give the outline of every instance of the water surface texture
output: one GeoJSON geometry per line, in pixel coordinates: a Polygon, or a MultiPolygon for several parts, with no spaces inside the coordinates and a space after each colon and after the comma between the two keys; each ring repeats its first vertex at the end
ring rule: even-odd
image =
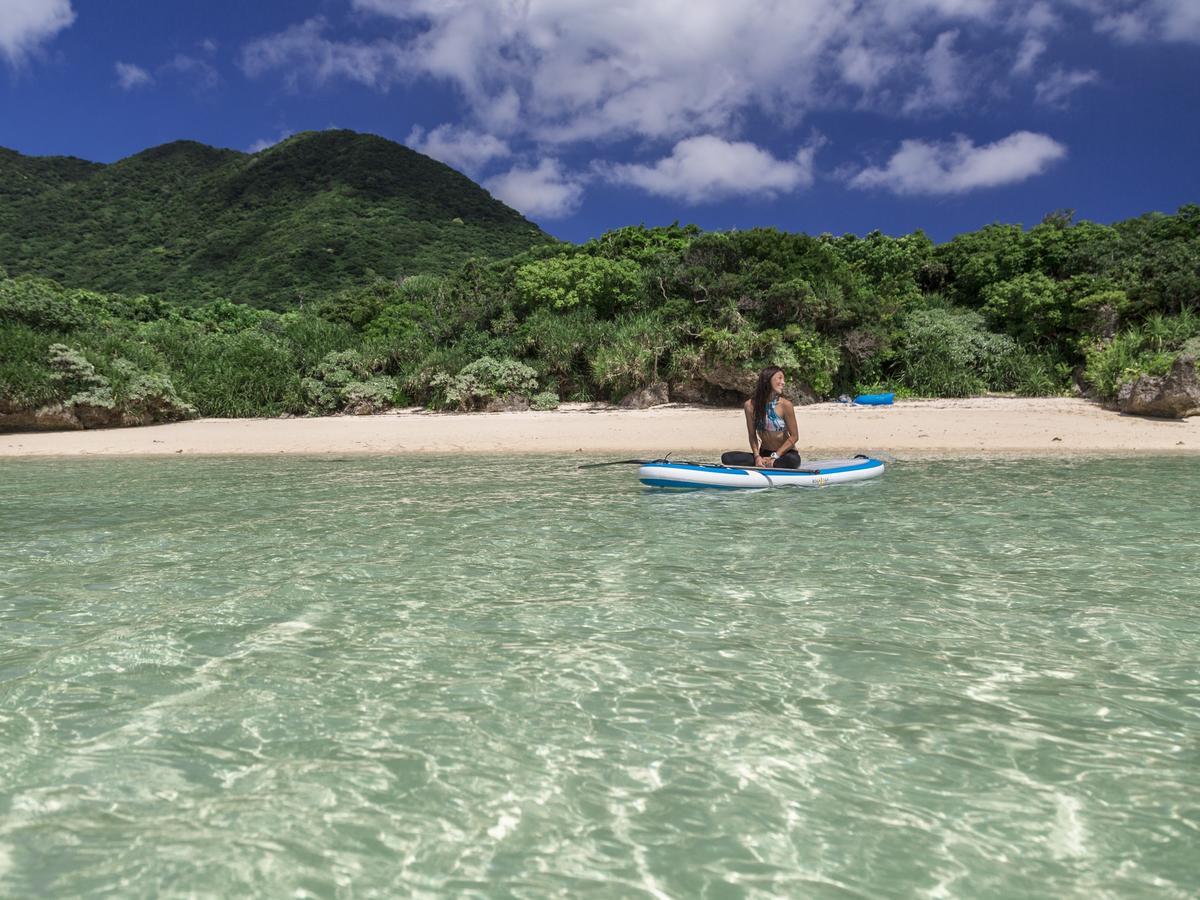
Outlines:
{"type": "Polygon", "coordinates": [[[569,456],[461,462],[421,458],[0,461],[0,896],[551,897],[1193,897],[1200,893],[1200,552],[1196,531],[1200,468],[1194,458],[901,462],[876,483],[741,493],[659,493],[639,487],[633,466],[576,472],[569,456]]]}

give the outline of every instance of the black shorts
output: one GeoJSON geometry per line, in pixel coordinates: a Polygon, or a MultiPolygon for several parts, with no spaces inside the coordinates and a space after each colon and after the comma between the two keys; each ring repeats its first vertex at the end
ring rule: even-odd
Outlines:
{"type": "MultiPolygon", "coordinates": [[[[754,467],[755,463],[753,454],[745,451],[729,451],[722,454],[721,463],[726,466],[749,467],[754,467]]],[[[774,461],[774,468],[797,469],[801,463],[801,457],[794,448],[789,450],[774,461]]]]}

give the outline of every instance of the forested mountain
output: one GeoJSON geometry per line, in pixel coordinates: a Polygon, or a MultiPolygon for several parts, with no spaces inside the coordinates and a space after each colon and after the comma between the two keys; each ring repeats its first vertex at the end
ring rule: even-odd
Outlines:
{"type": "Polygon", "coordinates": [[[395,278],[417,273],[448,273],[471,257],[504,258],[554,239],[460,173],[439,162],[383,138],[344,130],[302,133],[254,155],[182,141],[156,147],[107,166],[67,157],[33,158],[0,148],[0,265],[11,275],[47,276],[68,287],[157,296],[187,303],[199,303],[222,298],[274,309],[292,308],[377,276],[395,278]]]}

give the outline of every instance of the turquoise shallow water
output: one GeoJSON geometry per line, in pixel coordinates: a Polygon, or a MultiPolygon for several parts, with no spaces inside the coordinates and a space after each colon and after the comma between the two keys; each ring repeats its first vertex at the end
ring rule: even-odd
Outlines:
{"type": "Polygon", "coordinates": [[[0,461],[0,896],[197,896],[996,897],[1192,897],[1200,893],[1200,467],[1194,459],[901,462],[877,482],[812,490],[668,494],[639,488],[632,467],[575,472],[570,458],[459,463],[415,458],[0,461]]]}

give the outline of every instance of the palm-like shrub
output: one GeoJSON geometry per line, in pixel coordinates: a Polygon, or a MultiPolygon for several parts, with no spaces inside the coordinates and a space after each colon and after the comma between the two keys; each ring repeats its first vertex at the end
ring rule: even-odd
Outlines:
{"type": "Polygon", "coordinates": [[[526,398],[537,389],[537,374],[531,367],[512,359],[497,359],[485,356],[465,366],[457,374],[437,373],[430,381],[432,405],[462,411],[480,409],[492,400],[513,397],[526,398]]]}

